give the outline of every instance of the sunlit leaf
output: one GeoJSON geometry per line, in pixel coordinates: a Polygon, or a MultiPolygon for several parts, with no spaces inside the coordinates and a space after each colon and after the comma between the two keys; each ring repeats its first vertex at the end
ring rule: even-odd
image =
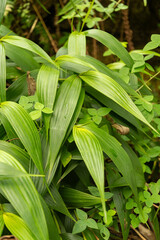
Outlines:
{"type": "Polygon", "coordinates": [[[13,102],[2,102],[0,110],[1,114],[5,116],[11,125],[23,144],[40,172],[43,173],[42,161],[41,144],[39,135],[37,129],[29,115],[23,108],[23,107],[13,102]]]}
{"type": "Polygon", "coordinates": [[[2,38],[1,41],[5,42],[12,45],[25,49],[34,53],[38,55],[44,59],[48,62],[50,62],[50,63],[55,65],[55,63],[53,61],[45,51],[36,44],[30,40],[22,37],[16,36],[6,36],[2,38]]]}
{"type": "MultiPolygon", "coordinates": [[[[11,178],[6,179],[0,181],[0,185],[1,191],[8,200],[23,219],[30,230],[36,237],[35,239],[42,239],[46,240],[49,239],[48,235],[48,231],[44,214],[39,197],[37,190],[36,190],[34,185],[30,178],[31,177],[26,176],[25,177],[11,178]],[[41,219],[41,221],[38,220],[41,219]]],[[[26,173],[22,166],[20,165],[16,159],[9,154],[3,151],[0,151],[0,163],[4,163],[9,165],[17,170],[21,171],[22,173],[26,173]]]]}
{"type": "Polygon", "coordinates": [[[105,216],[106,212],[105,204],[104,189],[104,159],[101,147],[99,142],[95,136],[88,130],[81,127],[74,126],[73,130],[73,134],[75,142],[78,148],[87,167],[100,193],[103,208],[105,221],[107,222],[107,217],[105,216]],[[88,149],[87,151],[85,150],[88,149]]]}
{"type": "Polygon", "coordinates": [[[80,33],[76,31],[72,33],[71,33],[68,40],[68,54],[70,55],[77,56],[75,55],[80,56],[78,55],[82,56],[85,56],[86,54],[86,37],[84,33],[80,33]]]}
{"type": "Polygon", "coordinates": [[[37,81],[37,94],[39,101],[45,105],[45,107],[51,108],[52,110],[54,102],[56,94],[58,81],[59,75],[59,70],[51,66],[46,65],[42,65],[38,74],[37,81]]]}
{"type": "Polygon", "coordinates": [[[103,44],[108,48],[124,62],[127,66],[131,68],[133,64],[134,63],[132,59],[127,51],[122,45],[115,37],[108,33],[101,30],[96,29],[93,29],[85,31],[86,35],[86,36],[91,37],[97,40],[103,44]]]}
{"type": "Polygon", "coordinates": [[[24,240],[28,239],[33,240],[36,238],[37,239],[29,229],[23,220],[23,219],[16,215],[12,213],[4,213],[3,216],[4,222],[6,226],[12,234],[18,238],[20,240],[24,240]]]}
{"type": "Polygon", "coordinates": [[[62,146],[62,144],[66,135],[67,131],[69,127],[73,116],[80,96],[81,90],[81,82],[80,78],[75,75],[73,75],[66,80],[65,80],[59,89],[54,107],[50,125],[50,147],[51,145],[50,152],[50,171],[51,171],[59,151],[62,146]]]}
{"type": "Polygon", "coordinates": [[[122,87],[116,82],[111,78],[101,73],[93,71],[89,71],[86,73],[84,73],[80,75],[81,79],[87,83],[89,85],[114,101],[137,118],[146,124],[157,132],[148,122],[136,106],[128,95],[122,87]]]}

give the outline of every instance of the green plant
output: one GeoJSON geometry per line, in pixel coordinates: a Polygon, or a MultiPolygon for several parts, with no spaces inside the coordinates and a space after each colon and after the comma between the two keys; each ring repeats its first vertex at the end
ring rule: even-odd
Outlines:
{"type": "MultiPolygon", "coordinates": [[[[63,239],[109,239],[110,235],[109,229],[110,225],[119,231],[118,220],[119,219],[124,240],[128,239],[130,221],[134,228],[140,223],[147,223],[148,218],[153,226],[155,235],[158,240],[160,232],[157,224],[158,218],[152,203],[157,203],[158,196],[159,182],[145,188],[144,164],[146,167],[148,163],[141,158],[146,154],[153,159],[159,155],[159,151],[156,147],[157,142],[147,142],[153,135],[160,136],[155,127],[144,116],[141,111],[152,112],[153,110],[151,102],[153,99],[146,84],[140,74],[140,69],[136,71],[135,64],[139,69],[143,65],[142,74],[146,65],[144,58],[134,54],[129,54],[119,41],[110,34],[100,30],[93,29],[82,32],[72,32],[69,37],[67,46],[62,47],[58,52],[54,61],[43,49],[30,40],[20,37],[1,25],[0,52],[0,118],[1,122],[0,159],[0,193],[1,205],[0,218],[1,222],[0,229],[1,234],[5,231],[4,226],[20,240],[32,239],[36,240],[63,239]],[[117,72],[108,68],[101,62],[86,55],[86,37],[90,37],[95,39],[106,46],[122,61],[126,69],[117,72]],[[119,135],[112,126],[114,122],[122,126],[127,126],[131,132],[126,136],[119,135]],[[30,84],[26,79],[29,72],[36,82],[36,92],[35,96],[29,96],[30,84]],[[137,88],[132,87],[133,79],[137,79],[137,88]],[[127,75],[127,81],[123,80],[124,71],[127,75]],[[6,79],[9,86],[6,91],[6,79]],[[149,188],[153,194],[148,195],[149,188]],[[155,149],[151,151],[154,144],[155,149]],[[134,145],[132,149],[129,145],[134,145]]],[[[5,0],[1,6],[4,12],[5,0]]],[[[152,166],[150,158],[149,162],[152,166]]]]}

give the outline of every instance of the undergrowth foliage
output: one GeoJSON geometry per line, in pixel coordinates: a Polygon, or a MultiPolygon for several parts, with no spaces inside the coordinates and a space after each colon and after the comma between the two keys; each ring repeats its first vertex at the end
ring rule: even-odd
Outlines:
{"type": "MultiPolygon", "coordinates": [[[[121,231],[124,240],[128,239],[130,227],[136,228],[141,224],[152,228],[156,239],[160,240],[160,231],[158,221],[160,194],[160,181],[156,176],[153,183],[150,179],[152,175],[158,176],[158,157],[160,153],[160,149],[158,145],[160,108],[159,104],[152,104],[156,101],[148,85],[153,78],[150,72],[155,71],[147,61],[158,54],[152,50],[160,45],[160,35],[154,34],[151,38],[151,42],[146,45],[143,50],[128,52],[118,40],[108,33],[95,29],[79,32],[75,31],[70,34],[68,41],[58,52],[54,60],[41,48],[30,40],[18,36],[1,24],[0,29],[1,36],[0,41],[0,178],[0,234],[4,235],[8,231],[20,240],[53,240],[114,239],[112,229],[117,232],[121,231]],[[120,60],[107,66],[95,59],[86,55],[86,37],[95,39],[108,48],[120,60]],[[146,83],[143,79],[143,73],[150,77],[146,83]],[[6,81],[9,86],[6,90],[6,81]]],[[[0,1],[0,22],[3,16],[6,1],[0,1]]]]}

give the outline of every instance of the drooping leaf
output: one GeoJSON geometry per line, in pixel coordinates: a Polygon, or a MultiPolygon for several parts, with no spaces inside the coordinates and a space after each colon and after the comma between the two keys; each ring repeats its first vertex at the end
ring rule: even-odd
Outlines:
{"type": "Polygon", "coordinates": [[[81,32],[82,33],[80,33],[76,31],[72,33],[71,33],[68,40],[68,54],[74,56],[85,56],[86,54],[86,38],[85,34],[81,32]]]}
{"type": "Polygon", "coordinates": [[[0,102],[2,102],[6,100],[6,61],[5,50],[3,45],[4,44],[0,42],[0,102]]]}
{"type": "Polygon", "coordinates": [[[25,49],[21,48],[20,48],[17,46],[12,45],[7,43],[4,43],[5,48],[7,57],[8,57],[18,65],[22,70],[27,71],[31,71],[39,68],[40,67],[39,65],[33,57],[33,53],[30,52],[25,49]]]}
{"type": "Polygon", "coordinates": [[[93,29],[85,31],[86,35],[86,36],[91,37],[95,39],[103,44],[108,48],[124,62],[128,67],[132,68],[134,62],[133,61],[131,57],[127,51],[122,45],[115,37],[108,33],[101,30],[96,29],[93,29]]]}
{"type": "Polygon", "coordinates": [[[99,142],[95,136],[88,130],[81,127],[74,126],[73,131],[73,136],[76,144],[88,169],[100,193],[103,209],[105,222],[107,222],[106,209],[105,205],[104,188],[104,159],[101,147],[99,142]]]}
{"type": "Polygon", "coordinates": [[[80,78],[84,81],[89,85],[103,94],[111,99],[117,103],[123,108],[129,112],[137,118],[153,129],[157,132],[148,122],[136,106],[128,95],[122,87],[116,82],[111,78],[101,73],[93,71],[89,71],[86,73],[84,73],[80,75],[80,78]]]}
{"type": "Polygon", "coordinates": [[[94,58],[90,56],[84,56],[86,57],[79,56],[81,57],[77,57],[79,58],[85,61],[86,61],[95,67],[98,71],[103,73],[112,78],[113,79],[122,86],[127,93],[138,98],[139,98],[139,94],[130,87],[122,78],[117,72],[113,71],[106,66],[105,64],[94,58]]]}
{"type": "Polygon", "coordinates": [[[6,36],[2,38],[1,41],[5,42],[12,45],[25,49],[34,53],[38,55],[44,59],[48,62],[50,62],[50,63],[55,65],[54,61],[53,61],[45,51],[36,44],[30,40],[28,39],[22,38],[24,37],[14,36],[6,36]]]}
{"type": "Polygon", "coordinates": [[[13,157],[17,159],[20,164],[24,167],[27,172],[29,172],[29,169],[30,157],[25,150],[22,149],[14,144],[4,141],[0,140],[0,150],[2,150],[13,156],[13,157]]]}
{"type": "Polygon", "coordinates": [[[65,80],[59,89],[54,107],[50,125],[50,147],[51,145],[50,152],[50,159],[49,157],[50,165],[50,170],[51,170],[53,166],[59,151],[62,146],[62,144],[66,135],[67,131],[69,127],[76,108],[79,98],[81,91],[81,80],[75,75],[73,75],[66,80],[65,80]]]}
{"type": "Polygon", "coordinates": [[[42,161],[41,144],[39,135],[37,129],[29,115],[23,108],[22,106],[13,102],[2,102],[0,110],[1,114],[5,116],[11,125],[23,144],[26,149],[37,167],[42,175],[43,173],[42,161]]]}
{"type": "Polygon", "coordinates": [[[52,110],[54,102],[56,94],[58,81],[59,75],[59,70],[51,66],[46,65],[42,65],[38,74],[37,81],[37,94],[39,101],[45,105],[45,107],[51,108],[52,110]]]}
{"type": "MultiPolygon", "coordinates": [[[[39,197],[37,190],[36,190],[34,185],[30,178],[31,177],[26,176],[25,177],[11,178],[6,179],[0,181],[0,185],[1,191],[8,200],[19,214],[22,218],[32,233],[36,238],[34,239],[40,239],[49,240],[48,233],[48,231],[44,214],[39,197]],[[41,221],[38,220],[41,219],[41,221]]],[[[0,151],[0,161],[1,163],[5,163],[22,172],[22,173],[26,173],[22,166],[19,163],[16,159],[9,154],[3,151],[0,151]]]]}
{"type": "Polygon", "coordinates": [[[96,69],[93,67],[94,66],[90,64],[85,61],[84,61],[77,57],[67,55],[63,55],[56,58],[56,64],[57,62],[60,66],[61,67],[68,70],[78,73],[82,73],[87,71],[91,69],[96,69]]]}
{"type": "Polygon", "coordinates": [[[135,176],[135,171],[133,167],[132,163],[127,154],[121,146],[121,144],[112,136],[105,131],[99,128],[92,124],[88,124],[90,125],[83,126],[90,131],[96,136],[100,143],[103,150],[112,160],[117,167],[120,172],[124,177],[127,183],[128,183],[136,197],[138,198],[137,191],[137,186],[135,176]]]}

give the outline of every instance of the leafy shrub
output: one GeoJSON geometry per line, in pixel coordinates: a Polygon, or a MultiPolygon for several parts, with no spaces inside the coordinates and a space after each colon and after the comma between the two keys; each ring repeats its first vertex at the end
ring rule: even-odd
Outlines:
{"type": "MultiPolygon", "coordinates": [[[[139,52],[128,53],[121,43],[110,34],[99,30],[93,29],[82,32],[74,32],[70,34],[67,47],[62,47],[54,60],[36,44],[27,39],[17,36],[1,24],[0,55],[0,97],[1,101],[0,108],[1,131],[0,150],[0,196],[1,200],[0,229],[1,234],[5,231],[4,226],[20,240],[33,239],[76,239],[110,239],[110,226],[116,229],[121,228],[123,239],[128,239],[130,224],[135,228],[141,223],[148,224],[148,219],[153,228],[157,239],[159,239],[159,231],[157,214],[153,206],[159,203],[159,195],[160,187],[159,180],[155,183],[145,184],[148,174],[154,173],[154,165],[160,152],[156,139],[159,134],[156,129],[159,117],[159,105],[154,107],[152,103],[153,97],[140,73],[150,73],[145,70],[151,67],[146,61],[155,55],[149,48],[157,47],[160,43],[158,36],[152,35],[152,43],[139,52]],[[94,38],[112,51],[121,61],[121,67],[114,71],[105,66],[102,62],[86,55],[86,37],[94,38]],[[128,129],[128,136],[121,130],[128,129]],[[155,135],[155,142],[148,140],[155,135]],[[6,78],[9,85],[6,91],[6,78]],[[115,128],[119,130],[121,134],[118,134],[115,128]],[[34,86],[36,80],[36,93],[34,86]],[[153,126],[150,124],[153,119],[153,126]],[[118,218],[120,222],[118,226],[118,218]]],[[[4,9],[5,1],[3,1],[0,9],[4,9]]]]}

